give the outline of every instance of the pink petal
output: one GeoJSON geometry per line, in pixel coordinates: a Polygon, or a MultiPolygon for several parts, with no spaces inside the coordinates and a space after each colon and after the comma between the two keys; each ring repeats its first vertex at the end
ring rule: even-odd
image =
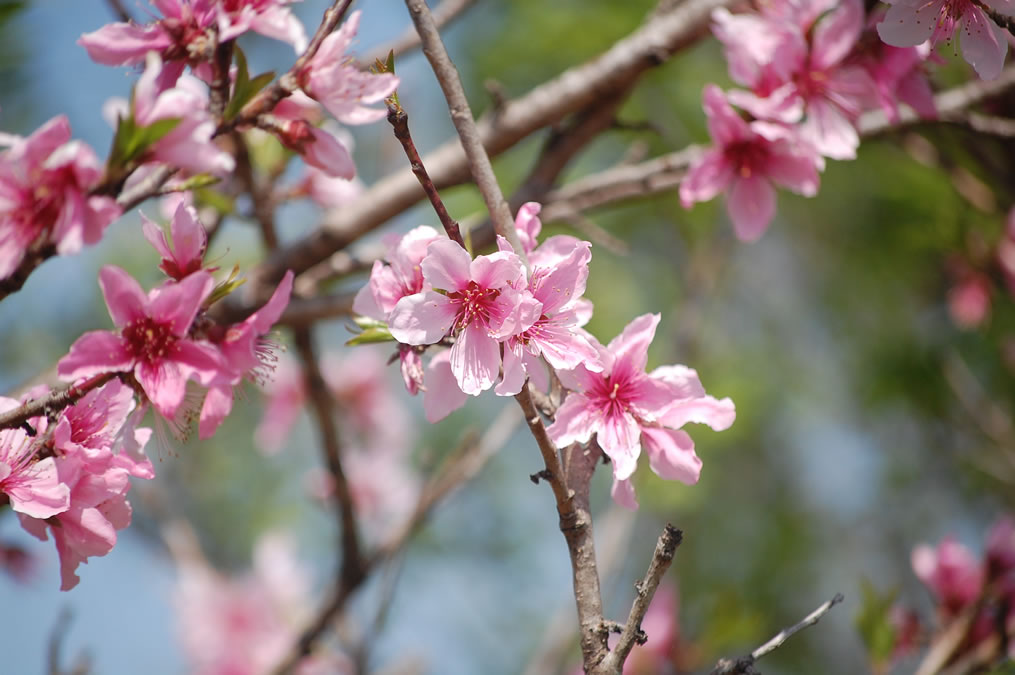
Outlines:
{"type": "Polygon", "coordinates": [[[534,297],[542,303],[544,313],[548,315],[556,314],[560,309],[571,304],[585,292],[589,262],[591,258],[591,244],[587,242],[580,242],[567,257],[551,268],[547,274],[534,278],[531,290],[534,297]]]}
{"type": "Polygon", "coordinates": [[[1008,46],[1006,32],[995,24],[981,9],[973,7],[963,13],[960,41],[964,59],[973,66],[979,76],[985,80],[997,79],[1003,66],[1008,46]]]}
{"type": "Polygon", "coordinates": [[[456,342],[451,349],[450,359],[452,371],[462,391],[470,395],[475,396],[492,387],[499,374],[501,364],[500,345],[496,340],[490,337],[485,329],[473,322],[458,334],[456,342]]]}
{"type": "Polygon", "coordinates": [[[232,386],[219,385],[209,389],[202,406],[199,423],[199,438],[203,440],[211,438],[224,419],[231,411],[233,400],[232,386]]]}
{"type": "Polygon", "coordinates": [[[509,285],[513,285],[524,273],[520,258],[512,252],[499,252],[488,255],[478,256],[470,263],[470,279],[476,282],[480,287],[497,289],[509,285]]]}
{"type": "Polygon", "coordinates": [[[839,6],[820,19],[814,27],[812,40],[811,65],[814,70],[826,70],[838,64],[850,54],[859,39],[864,24],[864,9],[861,0],[841,0],[839,6]]]}
{"type": "Polygon", "coordinates": [[[612,340],[606,349],[614,355],[615,359],[610,375],[615,378],[643,375],[647,359],[648,348],[654,338],[655,332],[661,318],[660,314],[644,314],[634,319],[624,328],[623,332],[612,340]]]}
{"type": "Polygon", "coordinates": [[[724,93],[717,85],[709,84],[704,87],[703,100],[703,105],[708,121],[709,132],[713,141],[719,148],[723,148],[734,143],[748,139],[753,136],[746,121],[731,107],[724,93]]]}
{"type": "Polygon", "coordinates": [[[382,275],[385,265],[379,260],[374,262],[372,271],[370,281],[359,289],[355,295],[352,308],[354,313],[362,316],[384,321],[387,319],[387,313],[382,310],[375,299],[372,287],[373,278],[375,274],[382,275]]]}
{"type": "Polygon", "coordinates": [[[614,479],[611,488],[611,496],[618,505],[626,509],[633,511],[638,510],[639,506],[636,497],[633,483],[630,479],[624,480],[620,480],[614,479]]]}
{"type": "Polygon", "coordinates": [[[597,433],[597,439],[602,450],[613,462],[613,475],[616,480],[623,480],[629,478],[634,472],[637,467],[637,459],[640,453],[640,428],[637,422],[631,414],[625,412],[617,414],[608,414],[601,420],[597,433]]]}
{"type": "Polygon", "coordinates": [[[503,372],[501,380],[495,388],[495,394],[499,396],[514,396],[520,392],[526,381],[526,373],[525,364],[522,358],[523,349],[521,345],[510,346],[505,342],[503,358],[503,372]]]}
{"type": "Polygon", "coordinates": [[[764,233],[775,214],[775,190],[766,178],[756,175],[746,178],[739,177],[734,180],[727,198],[727,208],[737,236],[741,241],[748,242],[756,241],[764,233]]]}
{"type": "Polygon", "coordinates": [[[449,351],[444,350],[432,358],[427,368],[424,380],[426,388],[424,395],[424,410],[427,421],[431,423],[436,423],[464,405],[468,396],[460,389],[451,368],[449,351]]]}
{"type": "Polygon", "coordinates": [[[167,419],[173,419],[185,396],[186,388],[186,377],[175,362],[164,360],[157,363],[140,363],[134,368],[135,376],[148,398],[163,417],[167,419]]]}
{"type": "Polygon", "coordinates": [[[105,26],[94,32],[83,34],[76,43],[85,48],[93,61],[105,65],[126,65],[140,62],[148,51],[162,51],[172,45],[172,40],[157,23],[147,26],[142,26],[126,23],[113,23],[105,26]]]}
{"type": "Polygon", "coordinates": [[[527,254],[532,252],[535,248],[537,243],[537,237],[541,230],[541,222],[538,216],[541,210],[541,205],[537,202],[527,202],[520,207],[516,215],[515,223],[515,227],[524,250],[527,254]]]}
{"type": "Polygon", "coordinates": [[[674,403],[660,420],[661,424],[676,429],[689,422],[694,423],[706,424],[716,431],[721,431],[730,427],[735,419],[735,407],[731,399],[727,397],[720,400],[710,396],[704,396],[674,403]]]}
{"type": "Polygon", "coordinates": [[[191,274],[178,283],[167,283],[152,293],[150,316],[159,323],[168,323],[171,331],[174,335],[181,337],[187,334],[203,302],[212,291],[215,285],[214,278],[207,271],[201,270],[191,274]]]}
{"type": "Polygon", "coordinates": [[[676,480],[689,485],[696,484],[699,480],[702,464],[700,458],[695,454],[693,442],[687,432],[645,427],[642,431],[642,442],[649,457],[650,466],[654,472],[662,478],[669,480],[676,480]]]}
{"type": "Polygon", "coordinates": [[[946,0],[933,0],[929,3],[924,0],[898,0],[892,3],[883,20],[877,26],[878,34],[886,44],[898,47],[912,47],[926,42],[933,34],[941,8],[946,0]]]}
{"type": "MultiPolygon", "coordinates": [[[[227,371],[220,351],[213,344],[202,341],[181,340],[176,343],[176,350],[171,359],[180,367],[180,371],[184,379],[188,379],[193,376],[202,384],[208,386],[214,381],[222,378],[227,371]]],[[[227,374],[225,379],[230,379],[227,374]]]]}
{"type": "Polygon", "coordinates": [[[84,334],[73,343],[68,354],[59,361],[57,367],[58,375],[67,382],[108,372],[127,372],[134,366],[134,359],[127,351],[120,336],[107,331],[93,331],[84,334]]]}
{"type": "Polygon", "coordinates": [[[352,158],[346,146],[331,134],[315,127],[309,127],[314,140],[303,147],[303,157],[306,163],[319,169],[330,176],[351,180],[356,176],[356,168],[352,158]]]}
{"type": "Polygon", "coordinates": [[[592,407],[588,399],[581,394],[572,392],[567,397],[556,413],[554,422],[547,429],[549,436],[559,448],[564,448],[573,443],[587,443],[592,437],[601,416],[598,410],[592,407]]]}
{"type": "Polygon", "coordinates": [[[721,150],[712,149],[705,152],[692,164],[680,185],[679,192],[681,203],[684,208],[689,208],[695,203],[708,201],[726,189],[734,175],[734,167],[725,157],[721,150]]]}
{"type": "Polygon", "coordinates": [[[846,160],[855,159],[859,140],[859,136],[852,122],[845,116],[842,109],[826,100],[812,99],[808,105],[806,118],[799,126],[801,137],[815,148],[820,154],[833,159],[846,160]]]}
{"type": "Polygon", "coordinates": [[[167,259],[173,259],[173,254],[169,247],[164,233],[161,227],[152,221],[141,212],[143,237],[155,248],[162,258],[167,259]]]}
{"type": "Polygon", "coordinates": [[[427,282],[434,288],[449,291],[456,291],[465,287],[472,278],[470,274],[470,268],[471,260],[467,251],[451,240],[440,240],[430,244],[427,250],[427,255],[421,262],[422,273],[427,282]]]}
{"type": "Polygon", "coordinates": [[[20,481],[5,489],[13,510],[34,518],[45,519],[66,511],[70,505],[70,488],[60,481],[56,464],[52,457],[48,457],[25,469],[20,481]]]}
{"type": "Polygon", "coordinates": [[[141,287],[129,274],[120,268],[112,265],[106,265],[99,271],[99,283],[112,319],[117,328],[121,328],[134,321],[148,316],[148,299],[141,287]]]}
{"type": "Polygon", "coordinates": [[[398,302],[388,318],[390,330],[397,341],[411,345],[432,344],[437,342],[447,335],[457,316],[457,307],[451,304],[445,296],[432,291],[402,297],[398,302]]]}
{"type": "Polygon", "coordinates": [[[817,157],[807,154],[782,153],[772,155],[764,168],[765,175],[777,184],[801,195],[811,197],[817,194],[820,179],[816,165],[817,157]]]}
{"type": "Polygon", "coordinates": [[[182,201],[178,206],[171,222],[171,232],[176,256],[170,256],[163,254],[163,257],[175,259],[180,267],[187,267],[191,261],[198,261],[202,258],[207,241],[207,234],[199,219],[196,210],[182,201]]]}

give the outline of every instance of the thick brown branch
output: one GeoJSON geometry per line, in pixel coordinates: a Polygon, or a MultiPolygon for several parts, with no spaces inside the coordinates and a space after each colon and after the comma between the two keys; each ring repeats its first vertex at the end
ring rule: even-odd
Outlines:
{"type": "Polygon", "coordinates": [[[747,655],[734,660],[722,658],[709,675],[746,675],[757,672],[752,668],[755,662],[781,646],[788,639],[798,632],[817,623],[833,607],[844,599],[842,594],[837,593],[831,600],[825,602],[799,622],[782,630],[767,642],[757,648],[747,655]]]}
{"type": "MultiPolygon", "coordinates": [[[[229,40],[223,43],[217,43],[214,52],[212,62],[213,79],[209,86],[209,110],[215,120],[219,120],[222,116],[229,99],[230,81],[229,73],[233,54],[234,40],[229,40]]],[[[216,41],[218,39],[216,31],[216,41]]]]}
{"type": "Polygon", "coordinates": [[[408,124],[408,116],[400,105],[389,103],[387,119],[393,128],[395,137],[400,143],[410,163],[410,167],[420,184],[438,217],[448,237],[466,249],[459,225],[450,215],[430,177],[412,139],[408,124]]]}
{"type": "Polygon", "coordinates": [[[657,543],[651,562],[643,580],[636,584],[636,596],[628,617],[617,643],[603,662],[602,673],[620,672],[634,644],[643,644],[646,637],[641,628],[641,624],[662,578],[672,562],[676,549],[682,541],[682,532],[667,523],[657,543]]]}
{"type": "Polygon", "coordinates": [[[592,521],[589,503],[589,486],[599,455],[598,451],[584,451],[576,445],[569,449],[569,460],[566,474],[555,445],[548,435],[527,386],[515,397],[521,407],[530,431],[535,439],[542,455],[546,469],[542,476],[550,485],[556,502],[560,529],[566,540],[572,568],[572,580],[579,622],[580,641],[585,669],[589,673],[607,657],[607,631],[603,619],[602,602],[593,535],[592,521]]]}

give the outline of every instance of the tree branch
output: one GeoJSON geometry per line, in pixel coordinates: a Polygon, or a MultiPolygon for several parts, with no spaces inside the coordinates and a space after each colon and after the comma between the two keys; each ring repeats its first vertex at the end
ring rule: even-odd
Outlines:
{"type": "Polygon", "coordinates": [[[817,623],[832,607],[842,602],[844,598],[841,593],[837,593],[831,600],[825,602],[799,622],[782,630],[767,642],[757,648],[747,655],[734,660],[726,659],[721,659],[709,675],[749,675],[756,672],[752,666],[755,662],[781,646],[791,637],[798,632],[817,623]]]}
{"type": "Polygon", "coordinates": [[[672,562],[676,549],[682,541],[682,532],[667,523],[657,543],[651,562],[643,580],[635,585],[636,596],[627,621],[617,643],[603,662],[603,672],[620,672],[634,644],[644,644],[646,637],[641,628],[641,624],[662,578],[672,562]]]}
{"type": "Polygon", "coordinates": [[[52,415],[73,404],[90,391],[100,387],[118,375],[117,373],[104,373],[92,377],[77,385],[68,385],[62,388],[53,390],[44,396],[30,400],[16,408],[0,414],[0,429],[10,429],[20,427],[26,424],[31,418],[46,415],[52,415]]]}
{"type": "Polygon", "coordinates": [[[505,238],[520,257],[526,257],[514,226],[514,218],[501,190],[462,85],[458,71],[448,54],[439,33],[438,28],[424,0],[406,0],[406,4],[421,41],[424,54],[430,63],[446,99],[451,118],[463,146],[470,172],[483,198],[497,234],[505,238]]]}

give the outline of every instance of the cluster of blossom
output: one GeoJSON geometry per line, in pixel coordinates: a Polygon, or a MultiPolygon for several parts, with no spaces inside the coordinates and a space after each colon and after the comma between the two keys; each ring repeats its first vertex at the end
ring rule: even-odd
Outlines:
{"type": "MultiPolygon", "coordinates": [[[[841,160],[854,159],[859,142],[858,122],[863,111],[879,108],[891,119],[898,119],[898,105],[904,102],[924,118],[936,115],[932,92],[923,69],[932,52],[925,39],[907,43],[874,37],[905,8],[918,4],[905,0],[895,3],[883,21],[879,9],[866,16],[862,0],[776,0],[760,4],[759,11],[736,15],[721,7],[713,12],[713,32],[723,44],[731,78],[743,88],[724,92],[714,84],[706,85],[703,104],[713,145],[694,161],[679,191],[685,209],[726,191],[728,212],[738,238],[753,242],[764,233],[775,214],[775,185],[808,197],[816,195],[826,158],[841,160]],[[734,109],[734,105],[752,117],[749,121],[734,109]]],[[[922,7],[973,3],[920,2],[922,7]]]]}
{"type": "MultiPolygon", "coordinates": [[[[135,427],[132,412],[136,406],[131,388],[113,378],[52,418],[42,416],[31,418],[20,428],[0,430],[0,498],[17,513],[25,530],[44,541],[51,532],[60,558],[62,590],[73,588],[79,580],[75,572],[78,565],[90,557],[106,555],[116,543],[117,531],[127,527],[131,518],[131,508],[126,499],[130,476],[147,479],[154,478],[153,466],[144,456],[143,449],[151,434],[151,429],[135,427]]],[[[0,397],[0,413],[19,407],[23,401],[0,397]]],[[[24,400],[47,394],[47,387],[31,389],[24,400]]]]}
{"type": "MultiPolygon", "coordinates": [[[[958,620],[969,612],[974,612],[963,636],[952,636],[960,640],[945,665],[960,661],[974,652],[990,646],[985,643],[1002,635],[1010,635],[1015,626],[1015,522],[1005,517],[998,520],[987,533],[985,551],[982,559],[952,537],[945,537],[936,547],[921,545],[913,550],[910,561],[915,574],[931,593],[935,607],[935,635],[942,635],[958,620]]],[[[890,609],[894,635],[893,658],[900,658],[918,647],[922,637],[929,633],[917,613],[901,605],[896,605],[890,609]]],[[[1007,657],[1015,657],[1015,648],[1009,646],[1007,657]]],[[[1002,637],[999,644],[1008,644],[1007,637],[1002,637]]]]}
{"type": "MultiPolygon", "coordinates": [[[[106,105],[106,114],[117,128],[113,151],[104,166],[88,146],[72,139],[69,124],[63,115],[50,120],[27,138],[0,133],[0,210],[0,281],[12,276],[29,253],[53,251],[61,255],[74,254],[85,244],[95,244],[121,211],[111,193],[136,187],[161,164],[179,170],[176,179],[205,174],[224,177],[234,170],[235,159],[215,142],[222,121],[210,109],[209,86],[216,78],[211,64],[215,47],[250,30],[291,43],[300,52],[307,46],[305,31],[284,1],[237,2],[233,0],[152,0],[161,17],[148,24],[114,23],[82,36],[79,42],[96,62],[111,65],[145,66],[129,101],[114,98],[106,105]],[[183,73],[189,65],[194,75],[183,73]]],[[[243,129],[255,124],[273,133],[284,146],[299,153],[308,165],[330,177],[351,180],[356,171],[348,149],[335,134],[317,126],[322,120],[321,105],[343,124],[363,124],[383,118],[385,109],[368,107],[394,92],[399,82],[393,74],[371,74],[357,69],[346,53],[358,28],[359,12],[354,12],[340,29],[325,38],[316,53],[293,76],[300,89],[287,96],[275,108],[239,125],[243,129]]],[[[231,97],[242,102],[257,94],[244,71],[241,92],[239,68],[230,69],[231,97]]],[[[326,198],[339,189],[319,180],[311,182],[312,196],[326,198]]]]}
{"type": "MultiPolygon", "coordinates": [[[[288,273],[266,305],[239,324],[224,326],[213,321],[206,312],[211,302],[227,294],[233,282],[216,283],[211,270],[204,268],[206,234],[192,207],[180,205],[171,224],[171,239],[154,223],[145,219],[144,234],[162,256],[160,267],[170,278],[147,293],[121,268],[106,265],[100,272],[100,284],[116,330],[86,332],[57,364],[58,375],[86,394],[54,417],[32,418],[22,427],[0,431],[0,492],[18,514],[25,529],[44,540],[50,527],[60,553],[64,591],[76,585],[75,568],[88,557],[107,554],[116,542],[116,531],[130,523],[130,508],[125,499],[129,484],[126,477],[153,478],[152,467],[141,451],[151,432],[136,427],[150,406],[179,430],[199,414],[199,436],[209,438],[231,409],[233,390],[245,378],[257,379],[274,366],[273,346],[265,337],[288,303],[293,277],[288,273]],[[188,382],[194,382],[206,389],[199,412],[186,403],[188,382]]],[[[13,410],[23,402],[0,398],[1,411],[13,410]]],[[[31,390],[25,400],[46,395],[45,388],[31,390]]]]}
{"type": "MultiPolygon", "coordinates": [[[[174,542],[178,577],[174,598],[181,641],[194,675],[260,675],[269,672],[283,661],[313,612],[310,575],[294,556],[291,542],[280,534],[267,534],[260,538],[255,547],[252,570],[245,574],[225,575],[212,567],[202,558],[174,542]]],[[[356,671],[346,656],[330,650],[319,649],[300,660],[293,672],[299,675],[339,675],[356,671]]]]}
{"type": "Polygon", "coordinates": [[[528,380],[545,392],[549,386],[548,365],[570,392],[547,431],[559,447],[596,440],[613,465],[613,497],[627,508],[637,508],[631,481],[642,448],[648,453],[651,468],[661,477],[693,484],[699,479],[701,464],[690,437],[680,428],[688,422],[705,423],[718,431],[730,427],[735,415],[733,402],[707,396],[694,370],[683,366],[664,366],[646,374],[647,351],[659,321],[659,315],[644,315],[631,322],[607,347],[582,328],[592,315],[592,305],[584,297],[592,244],[566,235],[553,236],[537,246],[540,204],[529,203],[520,208],[515,224],[529,266],[499,237],[497,253],[472,257],[465,249],[424,226],[388,241],[387,262],[375,262],[368,284],[355,296],[354,312],[386,324],[399,347],[403,377],[409,392],[425,391],[424,407],[428,421],[435,422],[463,405],[467,398],[493,388],[497,396],[517,395],[528,380]],[[424,370],[421,356],[427,345],[451,346],[433,356],[424,370]]]}
{"type": "MultiPolygon", "coordinates": [[[[343,449],[343,466],[357,514],[366,524],[362,531],[377,538],[406,519],[415,507],[421,487],[418,475],[411,467],[406,450],[411,447],[412,427],[401,401],[390,389],[384,360],[373,349],[363,348],[352,358],[343,358],[335,354],[325,354],[318,364],[323,378],[336,404],[335,414],[343,449]]],[[[281,362],[266,390],[267,398],[261,422],[255,432],[255,439],[264,453],[273,454],[281,449],[306,402],[307,395],[304,374],[296,363],[287,359],[281,362]]],[[[334,491],[333,477],[327,472],[308,473],[308,491],[321,500],[331,499],[334,491]]]]}

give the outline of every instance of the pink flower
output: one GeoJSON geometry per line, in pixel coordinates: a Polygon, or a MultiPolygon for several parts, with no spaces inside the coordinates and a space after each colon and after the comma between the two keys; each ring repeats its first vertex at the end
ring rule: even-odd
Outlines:
{"type": "Polygon", "coordinates": [[[386,322],[400,299],[426,290],[421,265],[430,244],[443,239],[431,226],[420,226],[399,237],[389,238],[386,243],[387,249],[384,259],[388,264],[378,260],[374,262],[368,283],[358,291],[353,303],[353,311],[360,315],[386,322]]]}
{"type": "MultiPolygon", "coordinates": [[[[524,248],[528,250],[532,271],[524,288],[541,306],[538,319],[525,330],[507,339],[504,345],[503,378],[495,390],[498,395],[514,395],[521,391],[529,371],[536,372],[543,367],[538,359],[541,355],[555,369],[572,369],[583,363],[591,371],[598,367],[598,352],[578,328],[584,323],[579,307],[588,276],[588,265],[591,258],[591,244],[571,237],[554,237],[535,249],[536,236],[542,227],[537,215],[541,205],[531,202],[520,207],[515,224],[524,248]]],[[[511,251],[511,246],[502,238],[497,238],[501,251],[511,251]]]]}
{"type": "Polygon", "coordinates": [[[163,257],[158,267],[175,281],[180,281],[194,272],[201,270],[203,265],[203,257],[207,244],[207,235],[194,208],[182,203],[177,208],[170,223],[171,243],[158,225],[142,214],[143,234],[148,241],[163,257]]]}
{"type": "MultiPolygon", "coordinates": [[[[937,118],[934,95],[923,66],[931,55],[930,45],[925,43],[912,47],[894,47],[879,41],[864,42],[864,49],[856,57],[856,62],[865,68],[874,84],[879,104],[890,121],[897,122],[899,118],[898,103],[906,103],[920,116],[927,119],[937,118]]],[[[883,13],[872,12],[868,19],[868,25],[872,25],[883,13]]]]}
{"type": "Polygon", "coordinates": [[[95,32],[83,34],[78,41],[94,61],[107,65],[129,65],[143,62],[147,53],[153,51],[159,53],[164,60],[185,60],[195,65],[208,58],[215,43],[214,27],[217,23],[219,41],[231,40],[250,29],[267,36],[291,43],[298,53],[306,48],[306,36],[302,26],[286,6],[288,0],[150,0],[164,18],[142,26],[124,22],[108,24],[95,32]]]}
{"type": "Polygon", "coordinates": [[[49,519],[21,513],[22,527],[41,540],[47,540],[47,529],[52,531],[61,562],[62,590],[68,590],[78,584],[75,568],[89,557],[106,555],[116,545],[116,531],[129,526],[131,510],[126,500],[130,475],[148,479],[155,477],[152,465],[139,451],[150,437],[150,429],[134,429],[126,424],[135,401],[132,390],[117,380],[111,380],[102,387],[91,391],[63,412],[52,434],[52,445],[60,483],[69,490],[69,507],[49,519]],[[139,450],[134,454],[112,452],[118,438],[126,433],[130,433],[139,450]]]}
{"type": "Polygon", "coordinates": [[[289,149],[300,154],[306,163],[330,176],[350,180],[356,176],[355,165],[347,148],[334,136],[304,120],[283,120],[275,130],[279,141],[289,149]]]}
{"type": "Polygon", "coordinates": [[[29,246],[36,242],[55,245],[57,253],[64,255],[76,253],[83,245],[96,243],[107,226],[121,214],[113,198],[89,195],[89,190],[103,175],[102,165],[89,147],[78,141],[71,141],[71,130],[66,117],[58,115],[26,138],[1,135],[0,144],[11,146],[0,155],[0,280],[10,276],[21,263],[29,246]]]}
{"type": "Polygon", "coordinates": [[[280,362],[270,383],[266,383],[266,399],[260,422],[255,431],[255,441],[262,452],[268,455],[276,454],[282,447],[292,427],[299,417],[306,399],[306,391],[303,373],[298,364],[288,357],[280,362]]]}
{"type": "Polygon", "coordinates": [[[667,366],[646,375],[647,350],[660,319],[659,315],[646,314],[635,319],[605,349],[597,343],[603,368],[602,372],[593,372],[582,366],[559,373],[562,383],[570,392],[557,412],[555,422],[546,430],[561,449],[573,443],[588,443],[595,435],[604,453],[613,461],[614,498],[629,509],[637,507],[628,480],[636,469],[638,456],[644,445],[652,470],[662,478],[692,484],[698,481],[701,465],[689,436],[678,428],[689,422],[704,423],[716,430],[728,429],[735,417],[734,405],[729,398],[718,400],[706,395],[694,370],[681,366],[667,366]]]}
{"type": "Polygon", "coordinates": [[[836,159],[853,159],[859,142],[855,121],[874,95],[874,86],[864,69],[848,62],[863,29],[864,11],[861,0],[847,0],[838,3],[806,0],[802,2],[774,2],[765,6],[761,22],[746,32],[736,30],[744,20],[733,23],[729,14],[716,14],[717,36],[726,43],[727,53],[732,56],[731,73],[750,87],[750,92],[730,91],[730,101],[760,119],[799,124],[799,135],[822,155],[836,159]],[[767,37],[751,47],[743,44],[759,33],[767,33],[767,37]]]}
{"type": "Polygon", "coordinates": [[[359,70],[346,53],[357,31],[361,13],[355,10],[339,29],[325,38],[319,50],[298,76],[301,87],[308,95],[317,100],[338,120],[347,124],[364,124],[383,119],[386,114],[386,108],[371,108],[365,105],[382,101],[397,89],[400,80],[392,73],[373,74],[359,70]]]}
{"type": "MultiPolygon", "coordinates": [[[[877,29],[880,36],[887,44],[899,47],[907,47],[919,45],[929,40],[933,47],[943,41],[950,41],[956,31],[961,31],[961,45],[964,57],[982,79],[995,79],[1000,73],[1008,48],[1006,32],[993,21],[979,4],[970,0],[890,0],[891,6],[877,29]]],[[[1004,15],[1015,15],[1010,2],[1003,0],[983,0],[983,5],[1004,15]]]]}
{"type": "MultiPolygon", "coordinates": [[[[270,671],[282,662],[311,614],[311,575],[295,556],[291,542],[282,535],[270,534],[259,538],[254,552],[252,569],[243,574],[225,575],[210,567],[198,552],[185,551],[183,546],[174,546],[174,554],[178,561],[178,579],[173,598],[181,641],[194,675],[260,675],[270,671]]],[[[296,668],[295,673],[310,673],[316,664],[324,672],[339,675],[352,672],[351,666],[339,656],[324,652],[307,656],[296,668]]]]}
{"type": "MultiPolygon", "coordinates": [[[[20,428],[0,430],[0,491],[10,502],[11,508],[18,513],[37,518],[49,518],[67,509],[70,504],[70,489],[60,480],[53,456],[39,457],[44,449],[42,441],[46,427],[46,417],[32,418],[28,422],[36,432],[30,436],[26,429],[20,428]]],[[[6,412],[22,405],[16,400],[0,396],[0,412],[6,412]]]]}
{"type": "Polygon", "coordinates": [[[950,289],[947,297],[948,309],[953,321],[961,328],[966,330],[975,328],[985,321],[990,312],[991,304],[990,290],[991,286],[989,278],[979,273],[972,273],[950,289]]]}
{"type": "Polygon", "coordinates": [[[264,339],[287,306],[290,298],[294,276],[292,270],[288,270],[265,305],[242,322],[227,328],[216,326],[209,336],[212,342],[222,355],[224,366],[211,384],[202,406],[199,424],[199,438],[204,439],[212,437],[220,424],[231,410],[233,399],[233,386],[239,384],[245,376],[255,380],[268,377],[276,364],[275,344],[264,339]]]}
{"type": "Polygon", "coordinates": [[[209,173],[222,176],[231,173],[235,166],[235,161],[230,154],[220,149],[212,139],[217,124],[209,112],[206,86],[197,79],[189,76],[181,77],[179,69],[163,64],[157,54],[150,53],[146,62],[146,67],[135,88],[134,95],[134,113],[136,125],[143,127],[149,126],[158,121],[168,119],[180,120],[170,132],[153,144],[146,155],[146,160],[162,162],[192,173],[209,173]]]}
{"type": "Polygon", "coordinates": [[[450,354],[452,370],[462,391],[474,396],[491,387],[501,371],[500,341],[528,329],[539,317],[539,302],[516,291],[515,287],[523,278],[524,270],[520,259],[514,253],[500,252],[471,259],[468,253],[452,240],[441,240],[431,244],[421,264],[423,279],[433,288],[445,291],[430,290],[403,297],[396,304],[389,317],[390,332],[400,342],[413,345],[433,344],[450,335],[456,338],[450,354]]]}
{"type": "Polygon", "coordinates": [[[431,423],[436,423],[464,405],[468,397],[460,388],[451,367],[450,351],[444,350],[434,355],[428,364],[424,380],[426,387],[424,394],[424,411],[426,420],[431,423]]]}
{"type": "Polygon", "coordinates": [[[215,280],[205,271],[196,272],[178,283],[171,283],[154,289],[146,296],[135,280],[119,267],[105,265],[100,272],[100,284],[117,332],[97,331],[86,333],[73,344],[69,354],[58,362],[58,375],[68,381],[109,372],[130,372],[159,412],[168,419],[172,419],[184,398],[187,380],[193,378],[207,385],[221,373],[223,365],[219,352],[208,342],[188,338],[188,333],[201,305],[211,292],[215,280]]]}
{"type": "Polygon", "coordinates": [[[818,190],[819,179],[816,165],[819,160],[810,147],[800,141],[785,127],[759,121],[748,123],[735,112],[717,85],[707,85],[704,91],[704,106],[711,136],[716,147],[707,151],[693,163],[680,187],[681,202],[686,209],[697,202],[709,200],[728,189],[727,206],[737,237],[744,241],[754,241],[762,235],[775,214],[775,183],[805,196],[814,196],[818,190]]]}
{"type": "Polygon", "coordinates": [[[911,563],[916,576],[934,593],[945,612],[951,615],[957,613],[976,600],[980,593],[984,582],[984,570],[980,562],[971,551],[950,537],[947,537],[941,541],[936,550],[926,545],[919,546],[912,551],[911,563]]]}

